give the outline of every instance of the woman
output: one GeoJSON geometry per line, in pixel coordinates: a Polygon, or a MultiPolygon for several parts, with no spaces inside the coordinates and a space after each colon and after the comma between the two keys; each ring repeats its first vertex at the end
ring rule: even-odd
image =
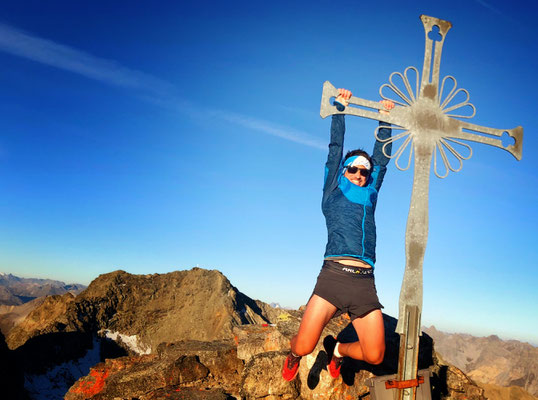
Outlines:
{"type": "MultiPolygon", "coordinates": [[[[360,340],[352,343],[340,343],[330,336],[326,346],[330,360],[328,368],[332,378],[339,377],[342,359],[346,356],[373,364],[380,364],[384,356],[385,346],[383,318],[375,287],[373,273],[375,258],[376,233],[374,215],[378,192],[381,186],[389,159],[383,154],[382,143],[376,140],[372,157],[362,150],[355,150],[347,153],[342,162],[345,127],[344,114],[332,116],[331,133],[328,159],[326,165],[322,204],[328,231],[328,240],[322,268],[312,295],[306,307],[298,333],[291,339],[291,350],[286,359],[282,371],[283,378],[290,381],[296,377],[301,357],[313,351],[324,328],[331,318],[347,312],[360,340]]],[[[352,95],[349,90],[338,89],[339,96],[335,100],[336,109],[343,111],[352,95]]],[[[391,128],[381,127],[377,136],[382,140],[391,136],[391,128]]],[[[382,101],[385,114],[395,105],[389,101],[382,101]]],[[[390,152],[390,144],[385,151],[390,152]]],[[[390,125],[380,122],[384,126],[390,125]]]]}

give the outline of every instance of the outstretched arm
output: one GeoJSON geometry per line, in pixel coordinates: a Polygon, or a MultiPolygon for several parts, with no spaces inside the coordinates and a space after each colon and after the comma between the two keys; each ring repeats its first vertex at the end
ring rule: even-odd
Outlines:
{"type": "MultiPolygon", "coordinates": [[[[372,156],[374,162],[374,166],[377,171],[374,171],[375,177],[373,174],[372,178],[375,179],[374,185],[376,190],[379,191],[383,181],[389,159],[382,150],[384,143],[376,139],[372,156]]],[[[380,126],[378,134],[379,139],[384,140],[389,138],[391,134],[390,124],[379,121],[380,126]]],[[[378,111],[381,113],[387,114],[394,108],[394,104],[392,101],[384,100],[380,102],[384,105],[384,110],[378,111]]],[[[392,144],[388,144],[385,148],[387,154],[391,155],[392,144]]]]}
{"type": "MultiPolygon", "coordinates": [[[[343,114],[332,115],[332,119],[330,132],[331,136],[329,146],[329,152],[325,170],[324,195],[337,185],[338,172],[343,156],[343,146],[345,130],[345,120],[343,114]]],[[[342,89],[338,89],[339,96],[335,100],[335,105],[339,111],[343,111],[348,104],[348,101],[352,94],[349,90],[342,89]]]]}

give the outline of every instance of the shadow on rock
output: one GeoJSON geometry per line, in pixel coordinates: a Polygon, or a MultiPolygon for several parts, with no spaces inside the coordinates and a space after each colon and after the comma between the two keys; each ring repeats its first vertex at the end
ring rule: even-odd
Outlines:
{"type": "Polygon", "coordinates": [[[2,398],[14,400],[28,400],[28,396],[24,389],[24,377],[22,372],[16,366],[16,359],[13,351],[9,350],[8,346],[6,345],[4,336],[0,331],[0,386],[2,389],[2,398]]]}
{"type": "Polygon", "coordinates": [[[433,375],[430,379],[430,381],[432,388],[432,399],[438,399],[445,398],[449,393],[447,382],[447,374],[448,366],[440,366],[438,373],[433,375]]]}
{"type": "Polygon", "coordinates": [[[328,356],[326,352],[322,350],[318,352],[316,359],[312,367],[309,372],[307,379],[307,386],[312,390],[316,388],[319,383],[320,379],[321,371],[323,370],[327,370],[328,356]]]}
{"type": "MultiPolygon", "coordinates": [[[[52,367],[70,361],[77,360],[85,356],[89,349],[93,349],[95,336],[91,333],[75,332],[57,332],[36,336],[30,339],[23,345],[13,351],[18,363],[25,373],[38,374],[42,374],[52,367]]],[[[107,358],[113,358],[127,355],[127,352],[114,341],[106,339],[99,339],[100,346],[100,360],[107,358]]]]}
{"type": "Polygon", "coordinates": [[[23,345],[17,348],[14,352],[20,365],[25,372],[35,374],[42,374],[50,367],[58,364],[83,357],[86,353],[93,345],[93,335],[79,332],[61,332],[59,333],[51,333],[45,334],[31,338],[23,345]]]}
{"type": "MultiPolygon", "coordinates": [[[[383,362],[377,366],[361,361],[345,357],[341,372],[344,382],[348,385],[353,385],[355,374],[362,370],[368,371],[377,376],[388,375],[397,373],[399,355],[400,335],[395,332],[397,323],[397,319],[383,313],[385,336],[385,343],[386,347],[383,362]]],[[[433,339],[428,335],[423,333],[419,341],[419,352],[418,369],[426,369],[434,364],[433,355],[433,339]]],[[[359,339],[353,326],[350,322],[337,336],[338,341],[344,343],[354,342],[359,340],[359,339]]]]}

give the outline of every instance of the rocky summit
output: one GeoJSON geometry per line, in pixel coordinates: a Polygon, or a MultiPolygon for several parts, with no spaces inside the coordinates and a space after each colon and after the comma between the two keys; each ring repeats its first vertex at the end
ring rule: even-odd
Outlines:
{"type": "MultiPolygon", "coordinates": [[[[274,323],[239,325],[234,327],[234,339],[207,342],[199,341],[183,341],[161,344],[154,354],[122,357],[105,361],[93,367],[88,375],[78,380],[65,396],[65,400],[100,399],[137,399],[141,400],[170,399],[327,399],[332,400],[369,398],[372,377],[396,373],[399,336],[394,333],[396,319],[384,315],[387,332],[387,354],[382,364],[375,366],[345,358],[341,377],[332,380],[327,370],[328,356],[321,341],[315,351],[302,359],[298,378],[290,383],[281,378],[280,371],[289,347],[289,340],[298,328],[302,312],[281,310],[274,323]]],[[[433,398],[485,400],[482,389],[478,387],[458,369],[443,362],[433,351],[431,338],[424,335],[421,341],[419,361],[420,368],[429,368],[433,374],[431,379],[433,398]]],[[[354,330],[346,318],[340,317],[333,320],[326,328],[323,335],[336,335],[343,341],[356,340],[354,330]]]]}
{"type": "Polygon", "coordinates": [[[98,332],[122,342],[126,349],[138,353],[152,353],[160,343],[181,340],[199,340],[208,341],[232,337],[233,326],[244,324],[268,322],[258,304],[237,290],[220,271],[195,268],[189,271],[179,271],[166,274],[134,275],[122,271],[118,271],[103,275],[94,280],[85,291],[75,298],[67,294],[63,296],[51,296],[49,301],[37,308],[29,314],[26,320],[11,331],[7,338],[8,347],[15,349],[31,338],[46,333],[78,332],[91,333],[98,332]],[[41,315],[50,315],[44,320],[41,315]]]}
{"type": "MultiPolygon", "coordinates": [[[[281,378],[280,369],[289,348],[289,341],[299,327],[303,311],[274,308],[262,302],[253,300],[240,292],[218,271],[195,268],[166,274],[134,275],[119,271],[99,276],[85,291],[78,295],[51,296],[29,313],[25,320],[10,331],[0,364],[9,357],[17,360],[15,372],[24,375],[26,393],[33,399],[140,399],[355,399],[368,397],[373,377],[397,373],[399,336],[394,332],[397,319],[384,315],[387,349],[382,365],[375,366],[345,358],[341,377],[332,380],[327,371],[327,357],[322,339],[314,352],[303,358],[297,379],[289,383],[281,378]]],[[[444,362],[434,351],[432,338],[424,334],[420,342],[419,368],[430,370],[433,399],[446,398],[484,400],[484,392],[460,370],[444,362]]],[[[322,335],[335,335],[342,342],[358,340],[349,320],[342,316],[331,321],[322,335]]]]}

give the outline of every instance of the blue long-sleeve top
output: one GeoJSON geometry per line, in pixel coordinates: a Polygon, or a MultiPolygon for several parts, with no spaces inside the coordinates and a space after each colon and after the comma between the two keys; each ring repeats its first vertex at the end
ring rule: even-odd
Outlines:
{"type": "MultiPolygon", "coordinates": [[[[328,240],[324,257],[328,259],[340,259],[345,258],[358,259],[368,263],[373,267],[375,263],[376,229],[374,215],[379,191],[383,181],[389,159],[385,156],[382,149],[383,143],[376,140],[372,156],[373,168],[366,185],[361,187],[352,183],[344,177],[343,158],[343,146],[345,130],[345,123],[344,114],[332,115],[331,132],[331,138],[329,146],[329,153],[325,170],[325,180],[323,189],[322,210],[325,217],[328,233],[328,240]]],[[[379,129],[378,136],[381,140],[389,138],[391,134],[391,129],[384,127],[379,129]]],[[[386,147],[387,155],[391,154],[391,144],[386,147]]],[[[380,121],[380,126],[391,126],[380,121]]]]}

